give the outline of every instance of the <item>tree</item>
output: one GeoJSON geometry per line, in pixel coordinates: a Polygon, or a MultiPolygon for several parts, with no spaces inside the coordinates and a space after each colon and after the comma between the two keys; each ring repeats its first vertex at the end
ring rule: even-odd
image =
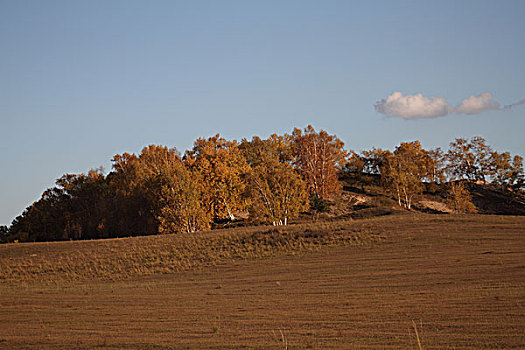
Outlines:
{"type": "Polygon", "coordinates": [[[0,228],[0,242],[7,242],[9,234],[9,230],[8,226],[5,225],[1,225],[0,228]]]}
{"type": "Polygon", "coordinates": [[[124,226],[128,232],[139,234],[165,233],[181,231],[192,232],[209,228],[210,218],[210,212],[204,208],[204,197],[205,189],[201,174],[196,170],[188,169],[176,149],[161,146],[151,145],[142,149],[140,156],[126,154],[122,155],[116,155],[113,159],[114,174],[111,179],[118,197],[121,216],[121,231],[124,226]]]}
{"type": "Polygon", "coordinates": [[[240,143],[239,148],[242,152],[248,164],[253,167],[259,165],[267,160],[273,160],[277,159],[279,162],[292,163],[293,158],[292,151],[292,146],[289,137],[273,134],[267,139],[263,140],[256,136],[253,137],[251,141],[244,139],[240,143]]]}
{"type": "Polygon", "coordinates": [[[381,172],[383,176],[383,180],[387,187],[396,195],[399,205],[404,207],[410,210],[412,206],[413,198],[422,191],[422,180],[430,174],[428,170],[429,158],[428,153],[422,148],[419,141],[413,141],[415,142],[401,143],[392,154],[384,153],[385,163],[382,168],[381,172]]]}
{"type": "Polygon", "coordinates": [[[362,152],[361,158],[363,163],[363,170],[362,170],[364,174],[377,175],[382,175],[382,171],[383,167],[387,161],[392,152],[379,148],[375,148],[375,147],[370,150],[366,150],[362,152]]]}
{"type": "Polygon", "coordinates": [[[108,236],[107,218],[109,210],[107,203],[107,189],[105,177],[101,168],[97,169],[91,170],[86,174],[67,174],[58,179],[56,183],[57,186],[46,194],[51,201],[58,199],[59,210],[58,214],[64,221],[64,239],[88,239],[108,236]]]}
{"type": "MultiPolygon", "coordinates": [[[[24,209],[24,211],[13,220],[9,228],[9,235],[8,239],[9,241],[13,240],[17,240],[21,242],[29,241],[29,230],[30,232],[29,221],[27,219],[30,208],[35,204],[33,203],[32,205],[24,209]]],[[[53,238],[47,238],[47,240],[53,240],[53,238]]]]}
{"type": "Polygon", "coordinates": [[[513,158],[509,152],[499,153],[495,151],[491,152],[490,161],[490,174],[492,178],[492,182],[496,185],[500,187],[501,191],[503,191],[508,188],[519,190],[523,187],[524,180],[523,169],[523,157],[516,155],[513,158]]]}
{"type": "Polygon", "coordinates": [[[512,189],[516,191],[521,191],[525,186],[525,176],[523,166],[523,157],[516,154],[513,158],[512,169],[512,173],[509,180],[509,184],[512,189]]]}
{"type": "Polygon", "coordinates": [[[290,164],[284,163],[274,159],[267,162],[269,163],[256,165],[250,174],[249,179],[250,196],[252,200],[250,207],[250,216],[256,219],[276,225],[287,225],[290,219],[297,217],[300,212],[308,209],[308,194],[306,184],[294,170],[290,164]]]}
{"type": "Polygon", "coordinates": [[[472,181],[480,181],[485,182],[490,170],[490,155],[492,150],[483,137],[478,136],[470,139],[470,141],[463,138],[458,138],[450,144],[450,148],[446,155],[446,159],[448,162],[447,172],[448,172],[452,180],[465,179],[472,181]]]}
{"type": "Polygon", "coordinates": [[[116,225],[120,231],[129,234],[154,234],[159,232],[159,216],[161,215],[162,205],[159,200],[164,182],[162,176],[166,168],[175,167],[181,163],[181,157],[176,149],[155,145],[150,145],[143,148],[139,156],[126,153],[122,155],[117,154],[113,159],[113,172],[110,176],[112,194],[115,199],[115,209],[118,213],[116,225]]]}
{"type": "Polygon", "coordinates": [[[428,166],[429,172],[428,176],[430,181],[437,184],[445,182],[445,156],[441,148],[437,147],[428,151],[429,160],[429,164],[428,166]]]}
{"type": "Polygon", "coordinates": [[[185,160],[190,168],[202,174],[202,178],[206,188],[206,196],[204,205],[211,213],[215,219],[226,219],[235,220],[234,212],[244,210],[247,204],[243,195],[245,191],[246,181],[246,176],[251,169],[246,160],[236,141],[229,141],[221,137],[218,134],[207,139],[201,138],[195,141],[193,149],[186,152],[185,160]]]}
{"type": "Polygon", "coordinates": [[[316,132],[312,126],[308,125],[302,132],[300,129],[295,128],[291,136],[294,161],[296,168],[306,181],[310,193],[326,200],[341,191],[341,187],[338,181],[338,175],[339,171],[344,164],[346,160],[347,153],[344,149],[344,143],[334,135],[330,135],[325,131],[316,132]]]}
{"type": "Polygon", "coordinates": [[[205,189],[200,174],[187,168],[181,161],[171,166],[163,169],[162,176],[162,185],[161,194],[159,200],[162,206],[160,214],[158,218],[160,223],[159,232],[164,233],[183,231],[189,233],[210,228],[211,214],[203,207],[204,189],[205,189]]]}
{"type": "Polygon", "coordinates": [[[314,195],[311,195],[309,199],[309,204],[310,210],[312,213],[312,217],[314,222],[317,222],[319,218],[321,213],[325,213],[329,211],[330,207],[330,206],[329,202],[321,198],[314,195]]]}
{"type": "Polygon", "coordinates": [[[455,213],[475,213],[478,211],[472,202],[470,194],[466,188],[464,182],[460,181],[450,181],[449,184],[449,188],[447,198],[447,206],[453,209],[455,213]]]}
{"type": "Polygon", "coordinates": [[[349,152],[348,158],[344,166],[343,171],[345,173],[350,174],[354,174],[358,176],[364,173],[365,161],[364,156],[360,155],[354,151],[350,151],[352,152],[349,152]]]}
{"type": "Polygon", "coordinates": [[[306,183],[294,169],[292,163],[291,146],[288,138],[273,134],[266,141],[254,136],[251,141],[243,140],[240,145],[251,168],[248,178],[247,194],[251,202],[249,208],[251,218],[276,225],[287,225],[290,219],[297,217],[300,212],[308,209],[307,199],[308,195],[306,183]]]}
{"type": "Polygon", "coordinates": [[[86,174],[66,174],[56,180],[56,185],[43,193],[40,199],[28,207],[25,211],[12,222],[10,229],[10,236],[15,237],[21,241],[41,241],[75,239],[85,239],[103,237],[107,234],[106,219],[109,212],[106,201],[106,181],[101,169],[90,171],[86,174]]]}

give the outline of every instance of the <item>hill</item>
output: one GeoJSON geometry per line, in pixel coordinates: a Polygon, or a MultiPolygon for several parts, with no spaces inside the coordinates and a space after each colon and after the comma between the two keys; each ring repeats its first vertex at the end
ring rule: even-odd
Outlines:
{"type": "Polygon", "coordinates": [[[379,218],[295,225],[277,231],[269,227],[241,228],[206,232],[196,235],[167,235],[86,241],[10,244],[0,245],[0,349],[213,349],[383,349],[418,348],[418,337],[424,348],[451,348],[472,349],[521,348],[525,342],[525,276],[523,262],[525,258],[525,217],[477,215],[468,216],[397,213],[379,218]]]}
{"type": "MultiPolygon", "coordinates": [[[[379,175],[364,175],[356,176],[352,174],[347,174],[339,179],[343,190],[340,196],[333,201],[329,212],[324,215],[324,219],[342,217],[360,218],[387,215],[405,210],[400,207],[395,199],[381,184],[379,175]]],[[[502,191],[494,185],[473,183],[466,182],[466,187],[479,214],[510,215],[525,215],[525,196],[523,192],[502,191]]],[[[425,183],[423,192],[417,196],[412,211],[436,214],[449,214],[453,212],[452,208],[448,207],[446,201],[448,194],[448,184],[425,183]]]]}

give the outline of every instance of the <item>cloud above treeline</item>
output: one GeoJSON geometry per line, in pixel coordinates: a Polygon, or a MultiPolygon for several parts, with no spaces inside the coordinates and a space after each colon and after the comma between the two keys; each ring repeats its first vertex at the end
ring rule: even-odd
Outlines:
{"type": "Polygon", "coordinates": [[[463,114],[472,115],[481,113],[490,110],[499,110],[510,109],[516,106],[525,104],[525,100],[501,107],[499,103],[493,100],[493,95],[487,92],[476,96],[473,95],[463,100],[459,105],[455,106],[451,105],[444,97],[426,97],[421,94],[411,95],[404,95],[400,92],[394,92],[385,99],[381,100],[375,104],[376,111],[385,115],[400,117],[407,120],[414,119],[434,118],[445,116],[449,114],[463,114]]]}

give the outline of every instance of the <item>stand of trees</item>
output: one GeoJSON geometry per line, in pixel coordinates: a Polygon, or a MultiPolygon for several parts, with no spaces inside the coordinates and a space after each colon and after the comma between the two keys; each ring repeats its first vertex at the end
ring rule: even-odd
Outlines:
{"type": "Polygon", "coordinates": [[[489,146],[484,138],[478,136],[470,139],[458,138],[450,144],[449,150],[445,153],[439,148],[428,150],[423,149],[418,141],[400,144],[393,152],[375,148],[364,151],[360,154],[352,153],[346,170],[359,174],[380,175],[382,185],[397,199],[400,206],[410,209],[414,198],[421,193],[424,183],[448,183],[447,202],[454,212],[464,213],[475,212],[475,208],[472,203],[464,182],[473,182],[497,186],[502,192],[509,191],[519,192],[524,188],[525,180],[523,169],[523,159],[520,155],[511,156],[509,152],[500,153],[494,150],[489,146]]]}
{"type": "Polygon", "coordinates": [[[250,215],[253,219],[278,225],[287,225],[290,219],[297,217],[299,212],[309,210],[307,186],[306,182],[293,167],[293,159],[297,159],[297,154],[291,149],[292,142],[290,138],[273,135],[265,141],[255,137],[250,142],[244,139],[241,145],[251,170],[248,177],[247,186],[250,203],[248,207],[250,215]]]}
{"type": "Polygon", "coordinates": [[[382,176],[383,184],[394,193],[400,205],[410,210],[413,202],[414,196],[421,193],[424,179],[430,177],[431,171],[431,159],[427,151],[423,149],[418,141],[407,143],[402,143],[397,147],[393,153],[387,152],[383,153],[383,161],[380,169],[382,176]]]}
{"type": "Polygon", "coordinates": [[[418,141],[402,143],[392,152],[375,148],[358,153],[345,151],[343,142],[335,136],[308,126],[304,130],[294,129],[291,134],[272,135],[266,140],[254,136],[251,140],[231,141],[217,135],[196,140],[193,147],[182,156],[177,150],[163,146],[153,145],[144,148],[139,155],[126,153],[115,155],[112,160],[112,169],[106,176],[101,169],[92,170],[85,174],[65,174],[55,182],[55,186],[45,191],[40,199],[31,205],[7,227],[0,227],[0,241],[37,241],[106,238],[122,236],[196,231],[210,229],[214,224],[236,220],[238,215],[249,215],[249,221],[277,225],[287,225],[301,213],[310,210],[314,214],[326,210],[326,204],[340,194],[342,187],[338,179],[342,171],[358,175],[372,175],[380,177],[380,182],[396,199],[401,207],[411,210],[414,200],[421,192],[425,182],[442,183],[448,182],[449,190],[447,202],[452,209],[458,212],[473,212],[474,208],[463,182],[474,181],[494,184],[502,191],[520,191],[524,188],[523,160],[521,156],[495,152],[480,136],[469,140],[460,138],[451,143],[447,153],[439,149],[425,150],[418,141]]]}
{"type": "Polygon", "coordinates": [[[164,146],[152,145],[144,148],[139,155],[126,153],[115,155],[112,160],[112,171],[105,176],[100,169],[90,171],[86,174],[67,174],[57,180],[55,186],[45,191],[40,199],[31,205],[6,228],[1,231],[3,241],[35,241],[104,238],[121,236],[179,232],[192,232],[209,229],[215,223],[234,221],[240,213],[249,213],[250,221],[285,226],[302,212],[308,211],[310,195],[322,196],[327,201],[340,190],[337,177],[345,155],[344,145],[340,140],[324,131],[317,132],[309,125],[303,132],[296,128],[292,135],[273,135],[265,141],[255,137],[250,141],[245,139],[240,142],[227,140],[219,135],[196,140],[192,149],[185,152],[184,157],[176,150],[164,146]],[[309,154],[315,155],[315,162],[308,164],[309,154]]]}

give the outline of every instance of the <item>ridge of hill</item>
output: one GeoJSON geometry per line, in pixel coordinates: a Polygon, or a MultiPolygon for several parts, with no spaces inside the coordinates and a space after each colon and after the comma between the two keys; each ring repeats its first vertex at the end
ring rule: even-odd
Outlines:
{"type": "MultiPolygon", "coordinates": [[[[394,197],[380,184],[380,175],[364,175],[356,176],[348,175],[341,178],[342,193],[330,203],[330,210],[320,215],[324,219],[332,220],[338,218],[366,218],[391,214],[397,212],[405,212],[406,210],[399,206],[394,197]]],[[[466,182],[466,187],[479,214],[492,215],[525,215],[525,195],[520,192],[502,191],[494,185],[466,182]]],[[[448,193],[448,184],[425,183],[423,192],[417,197],[412,211],[434,214],[450,214],[454,211],[446,205],[446,201],[448,193]]]]}

